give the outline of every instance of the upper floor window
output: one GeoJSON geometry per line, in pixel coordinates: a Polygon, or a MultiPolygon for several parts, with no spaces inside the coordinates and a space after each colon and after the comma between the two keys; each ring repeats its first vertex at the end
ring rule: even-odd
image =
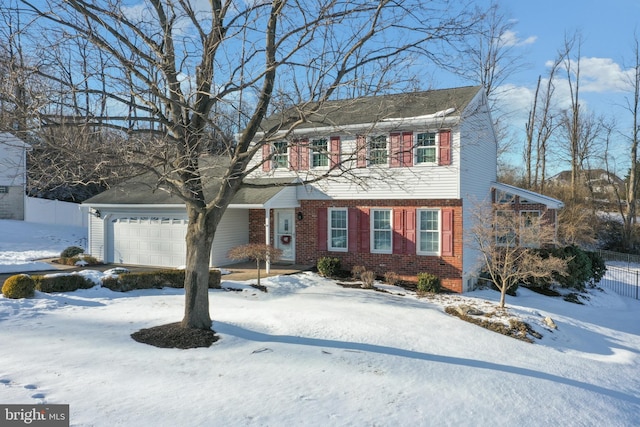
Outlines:
{"type": "Polygon", "coordinates": [[[312,140],[311,145],[312,167],[317,168],[328,167],[329,163],[329,154],[328,139],[315,139],[317,140],[312,140]]]}
{"type": "Polygon", "coordinates": [[[389,209],[371,210],[371,252],[378,253],[392,253],[392,210],[389,209]]]}
{"type": "Polygon", "coordinates": [[[386,165],[388,162],[388,144],[386,135],[380,135],[369,138],[369,164],[374,165],[386,165]]]}
{"type": "Polygon", "coordinates": [[[416,155],[415,162],[416,164],[425,163],[435,163],[437,159],[436,132],[427,132],[425,133],[418,133],[416,137],[416,155]]]}
{"type": "Polygon", "coordinates": [[[285,141],[277,141],[279,142],[274,142],[273,147],[274,151],[273,158],[273,168],[289,168],[288,155],[288,143],[285,141]]]}
{"type": "Polygon", "coordinates": [[[418,232],[418,254],[425,255],[438,255],[440,250],[440,210],[418,210],[417,224],[418,232]]]}
{"type": "Polygon", "coordinates": [[[5,194],[9,192],[9,187],[7,186],[0,186],[0,194],[5,194]]]}
{"type": "Polygon", "coordinates": [[[329,209],[329,225],[328,229],[329,233],[329,250],[338,251],[347,251],[348,246],[348,220],[347,209],[345,208],[338,209],[334,208],[329,209]]]}

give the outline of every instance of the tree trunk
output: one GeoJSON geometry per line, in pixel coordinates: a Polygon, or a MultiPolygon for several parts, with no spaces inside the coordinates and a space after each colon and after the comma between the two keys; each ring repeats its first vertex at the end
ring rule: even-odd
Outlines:
{"type": "Polygon", "coordinates": [[[198,329],[211,329],[212,323],[209,311],[208,287],[209,279],[210,255],[216,226],[212,224],[212,219],[206,219],[206,214],[190,215],[186,238],[186,262],[184,287],[185,291],[185,314],[181,323],[183,328],[198,329]]]}

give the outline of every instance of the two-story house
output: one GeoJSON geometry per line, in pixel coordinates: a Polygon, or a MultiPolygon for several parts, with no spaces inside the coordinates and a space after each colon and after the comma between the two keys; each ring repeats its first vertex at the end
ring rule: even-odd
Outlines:
{"type": "Polygon", "coordinates": [[[26,185],[27,173],[26,165],[27,151],[32,147],[10,133],[4,132],[0,132],[0,219],[8,219],[23,220],[25,216],[26,185]]]}
{"type": "MultiPolygon", "coordinates": [[[[271,142],[265,145],[250,166],[255,170],[247,181],[254,184],[300,184],[267,188],[248,187],[240,190],[226,212],[215,236],[211,261],[213,267],[232,263],[225,256],[231,247],[248,242],[267,242],[282,249],[284,261],[313,265],[322,256],[339,257],[346,270],[359,264],[381,275],[392,271],[403,276],[414,276],[423,271],[440,276],[443,286],[460,293],[468,289],[478,268],[478,254],[464,242],[475,205],[506,193],[528,202],[527,209],[554,221],[560,202],[496,182],[497,156],[496,140],[484,92],[480,86],[459,88],[331,101],[304,112],[298,107],[266,119],[257,140],[267,136],[271,142]],[[305,120],[291,129],[281,126],[292,114],[305,120]]],[[[122,189],[113,189],[84,202],[92,213],[89,232],[90,252],[106,261],[154,265],[179,265],[184,259],[185,210],[178,198],[162,192],[151,193],[145,186],[130,182],[122,189]]],[[[210,192],[215,190],[216,179],[209,179],[210,192]]]]}

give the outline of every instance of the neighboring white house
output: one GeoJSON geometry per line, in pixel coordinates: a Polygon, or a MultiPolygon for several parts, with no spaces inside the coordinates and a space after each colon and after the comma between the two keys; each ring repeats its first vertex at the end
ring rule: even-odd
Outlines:
{"type": "MultiPolygon", "coordinates": [[[[213,267],[228,264],[227,253],[231,247],[248,242],[267,242],[282,249],[284,261],[313,265],[322,256],[340,258],[345,269],[361,264],[380,275],[392,271],[404,276],[414,276],[421,272],[429,272],[439,276],[444,287],[462,293],[471,286],[477,269],[478,254],[464,242],[464,236],[471,223],[471,211],[477,202],[498,199],[508,192],[515,210],[533,212],[553,223],[562,202],[516,188],[496,183],[497,165],[496,140],[484,92],[481,87],[458,88],[326,102],[316,111],[304,111],[304,122],[292,131],[282,126],[290,116],[300,114],[300,109],[293,109],[265,120],[261,127],[275,141],[263,147],[262,156],[254,156],[251,181],[255,183],[289,183],[329,174],[331,179],[298,186],[261,189],[245,187],[235,196],[216,233],[211,260],[213,267]]],[[[84,203],[90,212],[89,251],[95,256],[109,262],[170,266],[184,264],[185,250],[186,210],[178,198],[162,191],[150,192],[153,183],[135,180],[94,197],[84,203]]],[[[218,183],[214,169],[209,168],[208,191],[214,192],[218,183]]]]}
{"type": "Polygon", "coordinates": [[[27,152],[31,147],[10,133],[4,132],[0,132],[0,219],[5,219],[24,220],[25,214],[26,186],[26,164],[27,152]]]}

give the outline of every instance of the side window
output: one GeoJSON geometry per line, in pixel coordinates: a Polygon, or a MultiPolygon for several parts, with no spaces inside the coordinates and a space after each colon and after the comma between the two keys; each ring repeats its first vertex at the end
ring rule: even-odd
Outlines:
{"type": "Polygon", "coordinates": [[[273,147],[274,151],[273,160],[273,168],[282,168],[287,169],[289,168],[288,155],[288,143],[285,141],[277,141],[279,142],[274,142],[273,147]]]}
{"type": "Polygon", "coordinates": [[[418,241],[417,252],[421,255],[439,255],[440,251],[440,244],[441,238],[440,233],[441,229],[440,222],[440,210],[431,209],[429,210],[418,210],[417,214],[418,241]]]}
{"type": "Polygon", "coordinates": [[[416,136],[416,153],[415,160],[416,164],[431,163],[436,163],[437,159],[436,132],[426,132],[424,133],[418,133],[416,136]]]}
{"type": "Polygon", "coordinates": [[[371,210],[371,220],[370,224],[371,230],[371,252],[376,253],[392,253],[392,210],[388,209],[371,210]]]}
{"type": "Polygon", "coordinates": [[[321,168],[328,167],[329,163],[329,154],[328,139],[317,139],[311,141],[311,148],[312,164],[311,162],[313,168],[321,168]]]}
{"type": "Polygon", "coordinates": [[[374,165],[388,165],[388,143],[386,135],[380,135],[369,138],[369,164],[374,165]]]}
{"type": "Polygon", "coordinates": [[[495,224],[494,224],[496,243],[499,246],[515,247],[517,243],[517,234],[516,229],[517,225],[514,220],[515,218],[515,214],[512,210],[506,209],[508,210],[497,210],[495,213],[495,224]]]}
{"type": "Polygon", "coordinates": [[[347,209],[339,209],[331,208],[329,211],[329,224],[328,228],[329,250],[338,251],[347,251],[348,245],[348,213],[347,209]]]}
{"type": "Polygon", "coordinates": [[[540,227],[540,211],[520,211],[520,245],[526,247],[539,247],[540,245],[538,238],[540,227]]]}

